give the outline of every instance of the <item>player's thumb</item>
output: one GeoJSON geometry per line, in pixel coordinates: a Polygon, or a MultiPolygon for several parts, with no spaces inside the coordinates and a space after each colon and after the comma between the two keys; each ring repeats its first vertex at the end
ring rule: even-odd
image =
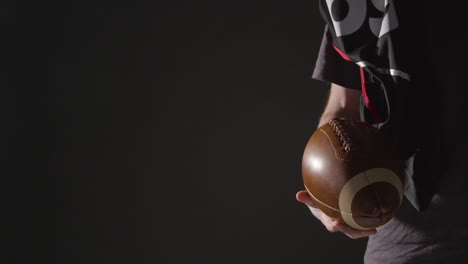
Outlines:
{"type": "Polygon", "coordinates": [[[313,200],[310,196],[306,190],[302,190],[296,193],[296,200],[309,206],[309,207],[316,208],[318,208],[317,207],[313,200]]]}

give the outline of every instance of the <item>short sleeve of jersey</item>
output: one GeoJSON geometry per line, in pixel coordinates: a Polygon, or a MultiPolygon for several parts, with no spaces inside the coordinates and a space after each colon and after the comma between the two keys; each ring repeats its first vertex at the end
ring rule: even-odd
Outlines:
{"type": "Polygon", "coordinates": [[[359,66],[352,62],[346,60],[334,49],[332,42],[332,37],[326,26],[325,29],[316,63],[312,76],[312,78],[329,83],[334,83],[347,88],[359,90],[361,89],[359,66]]]}

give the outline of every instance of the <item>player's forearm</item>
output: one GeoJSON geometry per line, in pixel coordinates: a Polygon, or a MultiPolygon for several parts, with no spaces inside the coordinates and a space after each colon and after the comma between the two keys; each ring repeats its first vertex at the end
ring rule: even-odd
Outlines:
{"type": "Polygon", "coordinates": [[[359,106],[361,91],[349,89],[332,83],[328,100],[328,101],[319,121],[319,127],[327,122],[332,119],[338,117],[344,117],[356,119],[359,119],[360,114],[359,111],[359,106]]]}

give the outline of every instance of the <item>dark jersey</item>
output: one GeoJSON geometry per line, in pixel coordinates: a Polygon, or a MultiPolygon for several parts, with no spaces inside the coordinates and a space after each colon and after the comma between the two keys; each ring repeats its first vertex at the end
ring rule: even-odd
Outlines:
{"type": "Polygon", "coordinates": [[[437,159],[441,153],[433,150],[440,147],[440,142],[431,138],[431,152],[426,151],[425,146],[428,140],[424,137],[423,126],[428,121],[425,117],[430,116],[432,121],[437,117],[437,113],[429,113],[424,105],[434,100],[434,98],[422,98],[432,96],[431,89],[432,83],[422,84],[419,73],[424,64],[424,51],[419,44],[418,25],[419,18],[411,11],[415,8],[407,1],[394,1],[376,0],[372,1],[358,0],[354,1],[322,0],[320,4],[320,11],[327,24],[322,51],[317,64],[314,78],[331,81],[346,87],[362,90],[361,119],[373,125],[391,137],[400,150],[401,157],[407,163],[405,195],[418,210],[424,210],[434,193],[440,171],[439,162],[430,167],[426,166],[430,160],[437,159]],[[325,69],[330,63],[337,63],[344,67],[340,70],[334,69],[330,71],[325,69]],[[422,164],[422,168],[414,169],[422,164]]]}
{"type": "Polygon", "coordinates": [[[362,118],[393,137],[408,165],[405,198],[399,212],[393,220],[378,229],[378,234],[369,237],[364,263],[462,263],[468,256],[468,192],[464,189],[468,184],[468,178],[465,167],[468,162],[468,139],[465,135],[464,124],[468,109],[466,105],[467,91],[464,78],[466,68],[462,63],[468,60],[467,55],[463,50],[466,46],[463,8],[431,1],[353,1],[323,0],[321,4],[321,10],[327,25],[313,77],[324,81],[336,83],[354,89],[361,89],[363,93],[361,108],[362,118]],[[388,12],[394,12],[387,20],[389,24],[380,26],[381,30],[376,31],[378,19],[384,24],[388,12]],[[359,15],[358,6],[367,11],[365,16],[359,15]],[[386,3],[385,8],[375,6],[379,2],[386,3]],[[356,22],[347,16],[356,15],[356,22]],[[335,29],[348,22],[344,29],[335,29]],[[390,23],[390,17],[398,20],[390,23]]]}

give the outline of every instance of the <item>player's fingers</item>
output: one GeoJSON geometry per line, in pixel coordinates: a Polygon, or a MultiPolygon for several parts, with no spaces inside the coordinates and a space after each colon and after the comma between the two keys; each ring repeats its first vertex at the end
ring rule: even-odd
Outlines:
{"type": "Polygon", "coordinates": [[[298,201],[307,205],[310,207],[317,208],[313,200],[309,195],[306,190],[303,190],[296,193],[296,197],[297,201],[298,201]]]}
{"type": "Polygon", "coordinates": [[[331,232],[335,232],[339,231],[338,226],[337,228],[338,223],[335,219],[331,218],[322,212],[317,206],[314,201],[310,196],[307,191],[303,190],[304,191],[300,191],[296,194],[296,198],[298,201],[307,205],[311,212],[317,219],[321,221],[324,226],[331,232]]]}
{"type": "Polygon", "coordinates": [[[357,230],[341,224],[334,219],[329,217],[319,210],[315,204],[313,200],[305,190],[297,192],[296,196],[296,200],[307,205],[315,216],[320,220],[329,232],[341,232],[351,238],[356,239],[360,238],[367,237],[376,233],[376,229],[368,230],[357,230]]]}
{"type": "Polygon", "coordinates": [[[325,218],[322,222],[325,226],[328,231],[331,232],[338,232],[342,231],[342,227],[337,221],[333,220],[332,220],[325,218]]]}
{"type": "Polygon", "coordinates": [[[361,231],[359,232],[347,233],[343,233],[347,236],[352,239],[357,239],[371,236],[372,235],[376,233],[372,233],[365,231],[366,232],[362,231],[361,231]]]}
{"type": "Polygon", "coordinates": [[[366,230],[358,230],[342,224],[338,221],[334,219],[324,216],[321,220],[324,225],[329,232],[341,232],[348,236],[348,237],[353,238],[355,239],[369,236],[374,234],[378,231],[376,229],[366,230]]]}
{"type": "Polygon", "coordinates": [[[376,234],[377,232],[377,230],[376,229],[364,230],[358,230],[345,226],[339,226],[341,232],[353,239],[357,239],[370,236],[376,234]]]}
{"type": "Polygon", "coordinates": [[[341,232],[353,239],[361,238],[376,234],[377,230],[376,229],[366,230],[357,230],[347,226],[341,224],[334,219],[327,216],[320,211],[315,204],[313,200],[307,192],[305,189],[296,193],[296,200],[307,205],[315,216],[320,220],[329,232],[341,232]]]}

